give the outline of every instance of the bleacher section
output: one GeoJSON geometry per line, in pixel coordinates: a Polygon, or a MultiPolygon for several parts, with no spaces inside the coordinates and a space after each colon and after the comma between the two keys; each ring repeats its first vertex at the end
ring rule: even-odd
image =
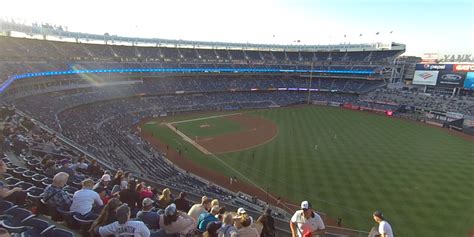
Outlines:
{"type": "MultiPolygon", "coordinates": [[[[140,138],[132,128],[138,121],[161,114],[176,114],[192,111],[215,111],[286,106],[314,101],[341,104],[356,103],[360,95],[384,86],[384,76],[378,72],[382,68],[390,67],[391,61],[404,50],[312,50],[281,47],[277,49],[261,48],[199,48],[162,46],[126,46],[99,44],[77,43],[15,38],[0,36],[0,82],[3,82],[1,101],[19,110],[17,115],[9,117],[9,123],[16,124],[26,120],[22,113],[36,121],[32,128],[22,130],[10,138],[27,137],[26,141],[12,146],[5,151],[8,156],[4,158],[9,167],[8,186],[18,185],[29,191],[29,199],[34,201],[46,186],[52,183],[51,175],[45,173],[41,161],[45,155],[51,155],[58,161],[65,159],[74,161],[87,154],[89,163],[99,161],[101,169],[113,172],[119,169],[131,171],[135,177],[154,185],[156,189],[171,188],[174,194],[185,189],[195,202],[203,195],[225,201],[231,208],[243,207],[255,216],[267,206],[262,200],[251,200],[213,184],[208,181],[180,169],[168,161],[164,152],[156,149],[140,138]],[[112,70],[102,73],[57,73],[83,70],[112,70]],[[151,72],[147,69],[182,69],[167,73],[151,72]],[[189,73],[187,69],[204,69],[197,73],[189,73]],[[50,74],[33,75],[42,72],[50,74]],[[39,137],[32,136],[36,132],[39,137]]],[[[49,228],[33,227],[45,236],[84,234],[85,227],[89,224],[86,220],[73,220],[67,210],[54,210],[56,214],[67,220],[60,228],[54,216],[47,218],[49,228]]],[[[278,219],[279,233],[283,236],[288,234],[288,213],[276,208],[273,215],[278,219]]],[[[25,212],[35,220],[30,223],[21,217],[17,225],[45,225],[32,214],[25,212]]],[[[71,194],[80,188],[80,180],[71,180],[65,190],[71,194]]],[[[103,172],[83,174],[97,181],[103,172]]],[[[341,230],[328,226],[330,232],[346,234],[348,230],[341,230]]],[[[9,203],[1,202],[0,207],[15,210],[9,203]]],[[[24,227],[17,232],[24,232],[31,228],[24,227]]]]}

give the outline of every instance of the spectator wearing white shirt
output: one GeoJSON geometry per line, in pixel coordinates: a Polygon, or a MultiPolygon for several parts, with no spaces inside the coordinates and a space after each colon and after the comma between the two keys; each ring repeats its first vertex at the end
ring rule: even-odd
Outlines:
{"type": "Polygon", "coordinates": [[[292,217],[290,221],[290,228],[292,233],[292,237],[300,236],[298,237],[313,236],[323,234],[325,233],[325,226],[321,217],[317,213],[313,211],[311,204],[307,201],[303,201],[301,204],[301,210],[296,211],[292,217]]]}
{"type": "Polygon", "coordinates": [[[78,171],[85,172],[88,168],[88,163],[87,165],[86,161],[84,157],[81,157],[78,161],[75,166],[76,171],[78,171]]]}
{"type": "Polygon", "coordinates": [[[376,211],[373,213],[373,217],[376,223],[377,222],[379,224],[378,229],[378,231],[380,235],[380,237],[394,237],[394,235],[391,226],[385,219],[382,212],[378,211],[376,211]]]}
{"type": "Polygon", "coordinates": [[[95,204],[99,207],[103,207],[103,203],[98,193],[92,190],[94,183],[92,179],[87,179],[82,181],[82,189],[75,192],[73,196],[73,200],[70,209],[70,211],[81,214],[82,216],[86,217],[93,213],[93,205],[95,204]]]}

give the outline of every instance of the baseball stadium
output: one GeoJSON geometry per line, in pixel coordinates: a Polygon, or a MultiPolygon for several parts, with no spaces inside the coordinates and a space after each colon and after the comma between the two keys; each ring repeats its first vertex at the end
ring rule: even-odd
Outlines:
{"type": "Polygon", "coordinates": [[[225,236],[473,236],[474,225],[474,64],[460,63],[421,62],[421,58],[405,56],[407,45],[399,42],[319,45],[237,43],[131,37],[70,31],[50,25],[26,24],[0,19],[0,91],[2,135],[2,159],[0,166],[0,231],[25,236],[99,236],[114,235],[111,225],[133,225],[132,236],[214,236],[226,226],[225,216],[229,214],[238,234],[225,236]],[[143,219],[143,212],[153,212],[157,217],[158,228],[143,219]],[[313,216],[300,223],[293,214],[310,209],[313,216]],[[324,225],[308,230],[306,224],[316,215],[324,225]],[[389,224],[391,234],[381,233],[380,221],[389,224]],[[191,224],[173,231],[173,225],[187,219],[191,224]],[[193,220],[193,208],[206,208],[193,220]],[[202,217],[216,219],[201,228],[202,217]],[[96,197],[86,204],[81,196],[96,197]],[[259,235],[245,235],[243,231],[254,231],[259,235]],[[166,221],[174,215],[175,219],[169,225],[166,221]],[[187,208],[181,209],[181,202],[187,203],[187,208]],[[103,218],[117,218],[106,223],[103,218]],[[120,205],[111,211],[117,201],[120,205]],[[248,216],[251,224],[244,222],[248,216]],[[205,207],[212,200],[213,206],[205,207]]]}

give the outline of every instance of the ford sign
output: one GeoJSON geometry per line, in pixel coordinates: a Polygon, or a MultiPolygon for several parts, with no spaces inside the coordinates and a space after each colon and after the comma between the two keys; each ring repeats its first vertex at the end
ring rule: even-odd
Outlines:
{"type": "Polygon", "coordinates": [[[445,81],[458,81],[462,79],[462,76],[457,74],[445,74],[441,76],[441,79],[445,81]]]}

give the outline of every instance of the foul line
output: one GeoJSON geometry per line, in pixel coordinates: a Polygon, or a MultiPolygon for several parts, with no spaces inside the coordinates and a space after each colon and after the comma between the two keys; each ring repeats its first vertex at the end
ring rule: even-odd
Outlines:
{"type": "Polygon", "coordinates": [[[230,116],[235,115],[240,115],[243,113],[232,113],[234,114],[230,114],[218,115],[212,116],[185,120],[167,123],[163,124],[166,126],[178,135],[183,138],[183,140],[189,143],[195,147],[197,149],[207,155],[212,155],[212,153],[202,146],[185,134],[177,129],[177,128],[172,125],[182,123],[194,121],[204,120],[214,118],[230,116]]]}
{"type": "MultiPolygon", "coordinates": [[[[232,114],[218,115],[200,118],[185,120],[174,122],[169,123],[165,123],[166,126],[186,141],[205,154],[210,156],[215,159],[226,167],[228,168],[238,175],[243,178],[258,189],[267,194],[271,198],[275,201],[278,201],[278,198],[274,196],[264,189],[258,185],[246,176],[218,157],[200,145],[195,141],[190,138],[185,134],[174,127],[173,124],[195,121],[204,120],[214,118],[230,116],[235,115],[240,115],[244,113],[234,113],[232,114]]],[[[280,203],[286,210],[290,212],[293,210],[285,204],[287,203],[280,203]]]]}
{"type": "Polygon", "coordinates": [[[176,127],[173,127],[171,123],[166,123],[165,125],[170,129],[175,132],[175,133],[183,138],[183,140],[189,143],[202,152],[207,155],[211,155],[211,153],[206,149],[193,140],[183,133],[175,128],[176,127]]]}
{"type": "Polygon", "coordinates": [[[187,120],[183,120],[179,121],[171,122],[168,124],[176,124],[188,122],[195,121],[210,119],[215,118],[230,116],[235,115],[240,115],[243,113],[233,113],[231,114],[216,115],[214,116],[204,117],[192,119],[187,120]]]}

